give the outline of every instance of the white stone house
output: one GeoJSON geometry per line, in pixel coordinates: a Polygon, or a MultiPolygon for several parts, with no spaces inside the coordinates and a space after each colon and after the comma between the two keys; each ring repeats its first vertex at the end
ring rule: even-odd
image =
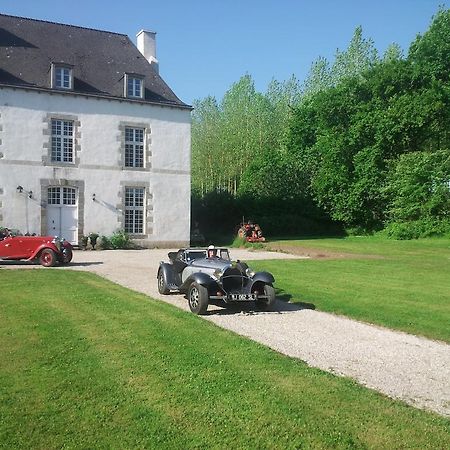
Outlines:
{"type": "Polygon", "coordinates": [[[142,31],[137,36],[137,49],[126,35],[0,14],[0,226],[19,229],[23,232],[62,236],[77,245],[81,236],[94,232],[107,236],[120,229],[127,231],[136,242],[148,247],[180,246],[189,244],[190,226],[190,149],[191,107],[180,101],[160,76],[155,51],[155,33],[142,31]]]}

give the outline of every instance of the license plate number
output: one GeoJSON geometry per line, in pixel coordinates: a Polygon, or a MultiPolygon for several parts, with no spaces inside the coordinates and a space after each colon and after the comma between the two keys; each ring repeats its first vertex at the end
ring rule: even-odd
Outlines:
{"type": "Polygon", "coordinates": [[[256,300],[256,295],[254,294],[230,294],[229,296],[230,300],[235,301],[249,301],[256,300]]]}

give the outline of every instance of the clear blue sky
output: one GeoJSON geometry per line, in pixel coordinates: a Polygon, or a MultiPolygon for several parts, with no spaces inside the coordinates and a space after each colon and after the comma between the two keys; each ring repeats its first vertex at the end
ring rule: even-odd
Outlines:
{"type": "Polygon", "coordinates": [[[308,72],[312,61],[321,55],[332,61],[336,48],[345,49],[356,27],[361,24],[365,37],[372,37],[379,52],[383,52],[390,43],[397,42],[406,53],[416,34],[425,32],[439,5],[449,8],[450,0],[222,0],[134,0],[130,1],[80,0],[68,3],[45,0],[0,0],[0,13],[47,20],[127,34],[135,43],[135,35],[141,29],[157,31],[157,55],[162,76],[180,98],[187,103],[210,94],[221,100],[226,90],[246,72],[253,76],[258,90],[264,91],[271,79],[285,80],[293,74],[302,81],[308,72]]]}

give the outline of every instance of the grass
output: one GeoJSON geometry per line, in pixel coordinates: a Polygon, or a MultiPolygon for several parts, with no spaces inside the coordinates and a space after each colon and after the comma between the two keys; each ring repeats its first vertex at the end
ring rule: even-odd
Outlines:
{"type": "Polygon", "coordinates": [[[1,289],[0,297],[0,446],[7,448],[226,448],[449,448],[449,421],[434,414],[418,410],[364,388],[351,381],[319,371],[217,327],[195,316],[121,287],[91,274],[60,270],[0,270],[1,289]]]}
{"type": "Polygon", "coordinates": [[[294,302],[312,304],[317,309],[344,315],[360,320],[381,325],[434,339],[450,342],[450,239],[427,239],[412,241],[398,241],[388,240],[377,237],[350,237],[342,239],[316,239],[273,242],[277,244],[317,249],[337,253],[349,253],[359,257],[342,259],[291,260],[281,262],[277,261],[252,262],[252,268],[263,269],[273,272],[279,292],[294,302]]]}

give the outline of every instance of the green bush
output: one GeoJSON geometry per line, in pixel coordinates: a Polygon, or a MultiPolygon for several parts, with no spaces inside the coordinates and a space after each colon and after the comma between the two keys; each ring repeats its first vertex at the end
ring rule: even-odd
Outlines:
{"type": "Polygon", "coordinates": [[[104,250],[107,250],[112,248],[111,239],[106,236],[102,235],[100,238],[100,248],[104,250]]]}
{"type": "Polygon", "coordinates": [[[132,247],[131,240],[128,234],[123,230],[119,230],[115,232],[114,232],[110,239],[111,247],[114,249],[128,249],[132,247]]]}
{"type": "Polygon", "coordinates": [[[385,231],[388,236],[398,239],[410,239],[447,234],[450,230],[450,151],[446,150],[431,152],[414,152],[402,155],[391,169],[389,174],[387,186],[385,190],[388,197],[392,199],[389,205],[389,218],[385,231]]]}
{"type": "Polygon", "coordinates": [[[87,248],[88,241],[89,237],[84,235],[83,234],[80,238],[80,245],[83,250],[86,250],[87,248]]]}
{"type": "Polygon", "coordinates": [[[439,220],[427,218],[408,222],[396,222],[388,225],[382,233],[393,239],[404,240],[416,239],[429,237],[450,235],[450,220],[439,220]]]}
{"type": "Polygon", "coordinates": [[[95,250],[95,249],[99,235],[98,233],[93,232],[89,234],[89,240],[93,250],[95,250]]]}
{"type": "Polygon", "coordinates": [[[241,237],[237,235],[236,236],[231,245],[232,248],[237,248],[244,247],[246,243],[246,241],[245,237],[241,237]]]}
{"type": "Polygon", "coordinates": [[[373,234],[373,231],[361,226],[355,226],[353,227],[346,227],[345,229],[345,233],[349,236],[369,236],[373,234]]]}
{"type": "Polygon", "coordinates": [[[279,198],[256,198],[249,195],[233,196],[227,192],[211,192],[202,197],[194,194],[191,199],[192,217],[192,223],[197,224],[200,230],[205,236],[207,241],[216,241],[218,237],[225,236],[234,239],[242,221],[251,221],[260,225],[266,238],[271,236],[324,235],[331,235],[342,234],[342,228],[340,224],[332,221],[329,217],[308,199],[296,198],[283,199],[279,198]]]}

